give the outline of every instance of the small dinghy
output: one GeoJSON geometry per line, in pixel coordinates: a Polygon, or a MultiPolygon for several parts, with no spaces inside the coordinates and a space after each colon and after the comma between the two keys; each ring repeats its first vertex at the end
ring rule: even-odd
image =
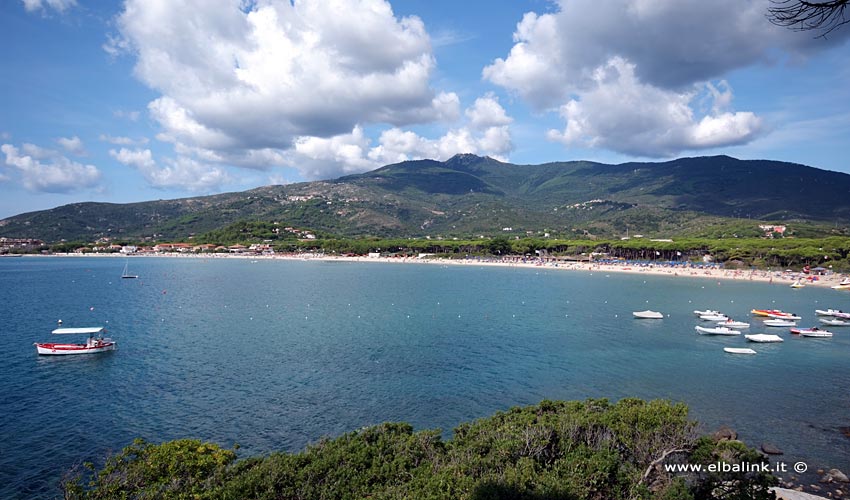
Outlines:
{"type": "Polygon", "coordinates": [[[742,333],[740,331],[725,327],[706,328],[700,326],[696,326],[695,330],[702,335],[739,335],[742,333]]]}
{"type": "Polygon", "coordinates": [[[777,335],[767,334],[753,334],[749,335],[745,335],[746,339],[752,342],[760,343],[764,343],[785,342],[782,338],[777,335]]]}
{"type": "Polygon", "coordinates": [[[663,319],[663,314],[660,312],[648,310],[643,311],[639,311],[633,312],[633,316],[638,319],[663,319]]]}
{"type": "Polygon", "coordinates": [[[725,347],[724,352],[732,354],[743,354],[750,355],[757,354],[755,350],[748,348],[737,348],[725,347]]]}

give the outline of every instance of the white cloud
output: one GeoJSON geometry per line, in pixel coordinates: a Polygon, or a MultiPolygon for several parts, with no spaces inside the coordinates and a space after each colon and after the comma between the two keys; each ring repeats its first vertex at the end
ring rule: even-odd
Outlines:
{"type": "Polygon", "coordinates": [[[22,184],[27,190],[35,192],[67,193],[97,186],[102,174],[95,166],[78,163],[71,160],[55,151],[46,149],[30,144],[24,144],[20,150],[11,144],[3,144],[0,149],[5,155],[5,164],[13,169],[20,175],[22,184]]]}
{"type": "Polygon", "coordinates": [[[510,124],[513,120],[507,115],[503,107],[499,104],[498,99],[494,94],[490,93],[483,97],[477,98],[473,106],[465,111],[466,116],[469,118],[471,127],[478,129],[484,129],[495,126],[502,126],[510,124]]]}
{"type": "Polygon", "coordinates": [[[844,42],[850,30],[827,42],[813,43],[811,35],[772,26],[764,17],[765,2],[756,0],[612,0],[600,3],[592,0],[559,0],[557,12],[545,14],[526,13],[514,32],[514,45],[507,57],[496,59],[482,71],[484,78],[515,93],[539,111],[558,109],[568,121],[564,132],[549,135],[572,145],[580,135],[584,143],[623,152],[655,156],[672,154],[713,142],[716,147],[753,139],[760,119],[751,113],[730,113],[732,91],[726,82],[711,84],[733,70],[760,63],[773,64],[778,56],[790,54],[797,57],[844,42]],[[695,85],[711,101],[711,109],[700,110],[692,99],[695,85]],[[690,128],[682,134],[667,126],[679,124],[690,128]],[[622,78],[621,65],[629,66],[628,78],[622,78]],[[604,124],[602,114],[611,122],[604,124]],[[653,127],[644,130],[636,125],[653,127]]]}
{"type": "Polygon", "coordinates": [[[712,113],[697,121],[690,105],[698,93],[694,90],[679,92],[662,89],[640,82],[634,72],[634,65],[620,58],[614,58],[594,73],[595,87],[584,91],[579,98],[571,100],[560,108],[560,113],[567,123],[563,131],[550,130],[547,137],[565,144],[605,148],[627,154],[653,157],[674,155],[685,149],[702,149],[743,143],[755,138],[762,128],[762,120],[749,112],[722,112],[731,101],[731,89],[726,84],[722,93],[714,85],[706,86],[707,99],[713,99],[712,113]]]}
{"type": "Polygon", "coordinates": [[[152,187],[163,189],[173,188],[197,192],[215,191],[232,180],[225,170],[219,167],[207,165],[186,157],[169,158],[164,160],[165,166],[158,165],[149,149],[141,149],[131,150],[124,147],[119,150],[109,150],[110,155],[121,163],[132,167],[138,170],[152,187]]]}
{"type": "Polygon", "coordinates": [[[79,156],[85,155],[86,153],[82,140],[79,137],[75,136],[70,138],[64,138],[64,137],[57,139],[57,142],[67,151],[72,154],[79,156]]]}
{"type": "Polygon", "coordinates": [[[112,136],[108,134],[102,134],[99,136],[99,140],[110,143],[116,145],[130,146],[135,145],[143,145],[148,143],[149,139],[145,137],[142,137],[138,139],[133,139],[129,137],[123,136],[112,136]]]}
{"type": "Polygon", "coordinates": [[[329,138],[352,131],[357,124],[387,123],[395,126],[457,119],[459,106],[456,94],[435,92],[428,83],[435,65],[430,39],[419,17],[396,18],[389,3],[383,0],[318,0],[290,1],[194,0],[176,3],[166,0],[128,0],[116,23],[121,33],[106,44],[110,53],[131,52],[137,57],[134,72],[141,81],[162,94],[147,106],[153,118],[162,126],[161,138],[187,147],[214,150],[220,154],[267,148],[289,150],[297,137],[329,138]]]}
{"type": "MultiPolygon", "coordinates": [[[[137,122],[140,116],[140,111],[133,111],[117,110],[112,113],[117,118],[124,118],[133,122],[137,122]]],[[[118,55],[117,54],[112,55],[118,55]]]]}
{"type": "Polygon", "coordinates": [[[384,165],[415,159],[446,160],[457,154],[468,153],[485,155],[504,160],[513,147],[508,124],[512,121],[491,94],[477,100],[474,105],[466,110],[465,114],[469,120],[469,126],[451,129],[439,138],[429,139],[414,132],[395,127],[382,131],[376,146],[371,146],[371,141],[365,136],[361,127],[357,125],[351,133],[338,135],[330,138],[302,137],[296,141],[294,151],[290,153],[288,163],[299,170],[300,174],[308,179],[326,179],[371,170],[384,165]]]}
{"type": "Polygon", "coordinates": [[[30,13],[38,11],[45,12],[49,9],[52,9],[61,14],[67,10],[77,5],[77,0],[22,0],[25,10],[30,13]]]}

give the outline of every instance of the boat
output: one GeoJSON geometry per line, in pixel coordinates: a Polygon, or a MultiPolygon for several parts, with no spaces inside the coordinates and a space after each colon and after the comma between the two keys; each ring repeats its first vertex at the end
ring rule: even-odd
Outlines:
{"type": "Polygon", "coordinates": [[[702,311],[698,310],[694,310],[693,312],[696,316],[711,315],[722,315],[722,313],[718,311],[714,310],[704,310],[702,311]]]}
{"type": "Polygon", "coordinates": [[[752,311],[751,309],[751,314],[758,316],[762,316],[767,317],[769,314],[774,313],[781,313],[782,311],[774,309],[753,309],[752,311]]]}
{"type": "Polygon", "coordinates": [[[117,349],[117,343],[109,338],[105,338],[101,335],[105,331],[103,327],[86,327],[84,328],[58,328],[52,331],[53,334],[76,335],[90,335],[85,344],[57,343],[35,343],[39,355],[67,355],[101,353],[117,349]]]}
{"type": "Polygon", "coordinates": [[[792,313],[780,312],[772,312],[768,314],[768,318],[769,317],[774,319],[799,320],[803,318],[792,313]]]}
{"type": "Polygon", "coordinates": [[[816,315],[821,316],[834,316],[838,313],[844,314],[843,313],[843,311],[829,308],[831,309],[824,310],[816,309],[815,311],[816,315]]]}
{"type": "Polygon", "coordinates": [[[725,335],[729,336],[734,335],[739,335],[742,333],[737,330],[725,327],[705,328],[707,327],[696,326],[695,330],[702,335],[725,335]]]}
{"type": "Polygon", "coordinates": [[[792,334],[799,334],[803,336],[814,337],[830,337],[834,335],[832,333],[821,329],[817,327],[813,327],[809,328],[793,328],[790,330],[792,334]]]}
{"type": "Polygon", "coordinates": [[[125,266],[121,277],[124,279],[133,279],[138,278],[138,275],[134,275],[129,273],[128,270],[128,266],[129,262],[125,262],[125,266]]]}
{"type": "Polygon", "coordinates": [[[663,314],[660,312],[648,310],[643,311],[639,311],[633,312],[633,316],[638,319],[663,319],[663,314]]]}
{"type": "Polygon", "coordinates": [[[822,318],[818,320],[820,323],[831,326],[850,326],[850,321],[847,321],[839,319],[826,319],[822,318]]]}
{"type": "Polygon", "coordinates": [[[766,320],[762,323],[766,326],[771,327],[795,327],[798,325],[795,321],[779,319],[772,319],[770,320],[766,320]]]}
{"type": "Polygon", "coordinates": [[[789,286],[792,288],[798,289],[799,288],[805,288],[803,287],[807,286],[798,279],[793,283],[789,286]]]}
{"type": "Polygon", "coordinates": [[[845,319],[850,320],[850,313],[842,312],[837,312],[832,315],[836,318],[843,319],[845,319]]]}
{"type": "Polygon", "coordinates": [[[730,319],[725,315],[721,314],[720,314],[712,314],[708,315],[703,315],[699,316],[700,319],[704,321],[715,321],[713,322],[726,321],[730,319]]]}
{"type": "Polygon", "coordinates": [[[730,319],[725,320],[727,321],[718,321],[716,325],[728,328],[741,329],[745,329],[750,327],[750,324],[745,322],[737,321],[730,319]]]}
{"type": "Polygon", "coordinates": [[[801,336],[805,337],[814,338],[831,338],[833,335],[833,333],[825,330],[820,330],[814,327],[811,331],[801,332],[801,336]]]}
{"type": "Polygon", "coordinates": [[[850,289],[850,278],[845,278],[837,285],[832,286],[831,288],[834,289],[839,290],[843,290],[850,289]]]}
{"type": "Polygon", "coordinates": [[[782,338],[777,335],[767,334],[753,334],[749,335],[745,335],[746,339],[752,342],[760,343],[764,343],[785,342],[782,338]]]}
{"type": "Polygon", "coordinates": [[[744,354],[751,355],[756,354],[756,351],[752,349],[748,348],[738,348],[726,347],[725,349],[724,347],[724,352],[734,354],[744,354]]]}

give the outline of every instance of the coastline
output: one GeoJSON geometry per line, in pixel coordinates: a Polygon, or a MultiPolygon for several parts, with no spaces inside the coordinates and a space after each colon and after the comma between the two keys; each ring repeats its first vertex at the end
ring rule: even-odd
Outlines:
{"type": "MultiPolygon", "coordinates": [[[[661,264],[640,264],[589,262],[566,262],[540,258],[527,258],[516,256],[503,258],[485,257],[471,257],[463,259],[454,259],[434,257],[395,257],[343,256],[320,254],[278,254],[270,255],[203,253],[159,253],[151,255],[130,255],[114,253],[110,254],[95,253],[83,254],[67,253],[69,254],[31,255],[36,257],[109,258],[159,258],[196,259],[239,259],[257,261],[295,260],[309,261],[377,263],[508,267],[574,271],[637,274],[720,280],[754,281],[782,286],[789,286],[800,278],[801,273],[752,269],[750,270],[672,266],[661,264]]],[[[805,286],[828,288],[838,284],[849,276],[841,273],[831,273],[826,275],[816,276],[815,280],[805,280],[805,286]]]]}

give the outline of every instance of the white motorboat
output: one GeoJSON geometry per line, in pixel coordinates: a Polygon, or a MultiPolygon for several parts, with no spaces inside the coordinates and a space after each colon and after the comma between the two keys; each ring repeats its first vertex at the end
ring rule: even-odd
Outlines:
{"type": "Polygon", "coordinates": [[[833,333],[825,330],[820,330],[816,328],[813,328],[808,331],[804,331],[800,332],[801,337],[818,338],[831,338],[833,335],[833,333]]]}
{"type": "Polygon", "coordinates": [[[711,315],[722,315],[722,313],[718,311],[714,310],[701,310],[703,311],[698,310],[694,310],[693,312],[696,316],[711,315]]]}
{"type": "Polygon", "coordinates": [[[39,355],[66,355],[100,353],[115,350],[117,346],[116,342],[109,338],[104,338],[101,334],[105,331],[103,327],[89,327],[87,328],[58,328],[52,331],[53,334],[88,334],[89,336],[85,344],[49,343],[35,343],[39,355]]]}
{"type": "Polygon", "coordinates": [[[717,321],[717,325],[722,327],[738,329],[745,329],[750,327],[750,324],[745,322],[737,321],[730,319],[724,321],[717,321]]]}
{"type": "Polygon", "coordinates": [[[850,321],[847,321],[839,319],[831,319],[833,318],[828,319],[822,318],[818,320],[820,323],[831,326],[839,326],[837,327],[846,326],[850,326],[850,321]]]}
{"type": "Polygon", "coordinates": [[[843,311],[835,309],[831,309],[824,310],[816,309],[815,311],[816,315],[821,316],[835,316],[837,312],[838,313],[843,313],[843,311]]]}
{"type": "Polygon", "coordinates": [[[704,321],[714,321],[712,322],[726,321],[729,319],[726,315],[720,314],[711,314],[707,315],[700,315],[699,318],[704,321]]]}
{"type": "Polygon", "coordinates": [[[832,289],[841,290],[850,290],[850,279],[849,279],[844,278],[838,285],[835,285],[831,287],[832,289]]]}
{"type": "Polygon", "coordinates": [[[696,326],[695,330],[702,335],[739,335],[742,333],[737,330],[725,327],[705,328],[707,327],[696,326]]]}
{"type": "Polygon", "coordinates": [[[767,334],[753,334],[749,335],[745,335],[746,339],[752,342],[760,343],[764,343],[785,342],[782,338],[777,335],[767,334]]]}
{"type": "Polygon", "coordinates": [[[748,348],[736,348],[726,347],[725,349],[724,347],[724,352],[734,354],[744,354],[751,355],[756,354],[756,351],[752,349],[748,348]]]}
{"type": "Polygon", "coordinates": [[[633,316],[638,319],[663,319],[663,314],[660,312],[648,310],[643,311],[639,311],[633,312],[633,316]]]}
{"type": "Polygon", "coordinates": [[[794,327],[798,325],[795,321],[779,319],[773,319],[769,320],[762,321],[764,325],[770,327],[794,327]]]}

